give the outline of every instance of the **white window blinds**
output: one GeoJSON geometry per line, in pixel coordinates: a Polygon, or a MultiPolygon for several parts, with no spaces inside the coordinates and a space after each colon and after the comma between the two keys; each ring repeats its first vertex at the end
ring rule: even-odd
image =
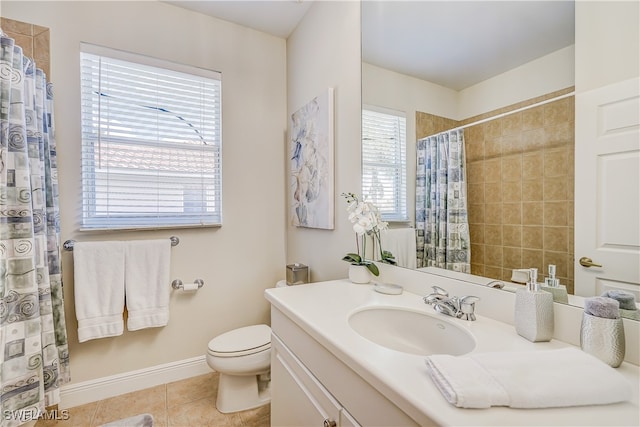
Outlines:
{"type": "Polygon", "coordinates": [[[221,73],[185,66],[83,44],[81,56],[82,132],[82,229],[148,228],[213,225],[221,225],[221,73]]]}
{"type": "Polygon", "coordinates": [[[404,113],[387,111],[383,112],[376,107],[364,107],[362,114],[362,191],[367,200],[373,202],[379,209],[384,220],[391,221],[408,221],[407,203],[406,168],[406,120],[404,113]]]}

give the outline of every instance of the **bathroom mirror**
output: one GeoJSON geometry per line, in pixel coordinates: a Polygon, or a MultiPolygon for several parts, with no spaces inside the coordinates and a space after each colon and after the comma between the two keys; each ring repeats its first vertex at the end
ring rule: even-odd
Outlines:
{"type": "MultiPolygon", "coordinates": [[[[419,2],[369,1],[362,3],[362,88],[363,104],[404,111],[407,118],[407,138],[408,204],[411,223],[415,224],[415,190],[416,134],[420,132],[420,114],[435,116],[432,120],[451,119],[463,124],[501,112],[500,109],[533,98],[537,101],[553,97],[570,95],[573,88],[574,3],[569,1],[549,2],[520,1],[498,2],[483,1],[467,2],[423,1],[419,2]],[[540,58],[548,58],[549,68],[537,63],[540,79],[553,81],[556,86],[528,97],[512,100],[503,93],[493,94],[485,91],[484,106],[464,105],[465,101],[474,98],[473,90],[489,79],[535,61],[540,58]],[[404,90],[404,79],[412,79],[427,87],[426,92],[432,95],[429,99],[416,100],[421,94],[404,90]],[[559,68],[564,75],[556,76],[554,65],[563,62],[568,66],[559,68]],[[501,37],[499,29],[505,29],[501,37]]],[[[560,106],[550,114],[563,115],[566,123],[559,124],[569,131],[570,147],[551,147],[563,156],[566,175],[546,183],[564,193],[566,221],[553,231],[560,231],[563,252],[559,258],[562,270],[561,282],[573,291],[573,96],[558,101],[560,106]]],[[[549,251],[521,249],[521,258],[508,266],[517,268],[538,267],[540,276],[547,276],[547,265],[554,259],[546,254],[558,253],[557,246],[549,251]],[[528,254],[538,255],[534,260],[528,254]]],[[[512,270],[505,265],[500,271],[490,269],[471,272],[479,277],[461,275],[429,266],[428,271],[483,283],[489,282],[483,277],[509,281],[512,270]]],[[[506,232],[516,230],[522,237],[523,228],[486,226],[480,238],[487,238],[489,233],[499,234],[499,240],[507,240],[506,232]]],[[[474,247],[481,242],[474,241],[478,236],[471,225],[472,265],[474,247]]],[[[503,92],[530,93],[526,89],[502,87],[503,92]]],[[[470,160],[467,147],[467,173],[474,173],[470,160]]],[[[536,84],[530,80],[520,80],[517,84],[529,86],[536,84]]],[[[551,237],[540,227],[538,239],[551,237]]],[[[540,209],[525,215],[544,215],[544,210],[540,209]]],[[[529,224],[543,224],[542,219],[530,219],[529,224]]],[[[581,299],[573,296],[569,302],[579,305],[581,299]]],[[[496,158],[488,156],[485,169],[496,158]]],[[[495,193],[505,193],[504,186],[495,193]]],[[[524,189],[518,184],[520,193],[524,189]]]]}

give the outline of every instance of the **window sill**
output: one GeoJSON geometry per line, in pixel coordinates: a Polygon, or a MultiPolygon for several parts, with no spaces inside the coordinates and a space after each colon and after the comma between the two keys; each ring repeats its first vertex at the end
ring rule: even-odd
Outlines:
{"type": "Polygon", "coordinates": [[[106,232],[111,231],[115,232],[126,231],[144,231],[163,230],[184,229],[207,228],[221,228],[223,224],[200,224],[178,225],[156,226],[150,226],[146,227],[142,226],[130,227],[101,227],[103,228],[95,227],[82,227],[77,231],[84,232],[106,232]]]}

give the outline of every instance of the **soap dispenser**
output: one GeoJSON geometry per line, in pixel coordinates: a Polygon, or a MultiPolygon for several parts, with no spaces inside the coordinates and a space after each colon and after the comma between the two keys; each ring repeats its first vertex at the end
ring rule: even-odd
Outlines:
{"type": "Polygon", "coordinates": [[[554,324],[553,297],[551,293],[541,290],[540,286],[537,282],[537,268],[530,269],[529,280],[525,288],[519,288],[516,292],[515,315],[515,325],[517,333],[531,342],[538,342],[551,341],[553,334],[554,324]]]}
{"type": "Polygon", "coordinates": [[[559,280],[556,276],[556,266],[551,263],[548,267],[548,276],[545,280],[544,284],[541,286],[541,290],[551,293],[554,301],[564,303],[568,303],[568,293],[565,285],[560,285],[559,280]]]}

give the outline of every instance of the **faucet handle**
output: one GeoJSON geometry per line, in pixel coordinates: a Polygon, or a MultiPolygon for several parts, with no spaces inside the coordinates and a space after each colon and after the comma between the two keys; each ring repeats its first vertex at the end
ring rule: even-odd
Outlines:
{"type": "Polygon", "coordinates": [[[434,292],[434,294],[441,295],[447,297],[449,296],[448,292],[444,289],[438,286],[433,285],[432,288],[434,292]]]}
{"type": "Polygon", "coordinates": [[[459,317],[464,320],[475,321],[476,319],[474,311],[475,311],[475,303],[481,299],[479,297],[470,295],[471,296],[465,296],[460,298],[458,302],[459,304],[459,313],[460,313],[459,317]]]}
{"type": "Polygon", "coordinates": [[[442,288],[437,286],[433,286],[433,293],[430,294],[424,297],[423,298],[424,303],[429,305],[433,304],[438,301],[448,298],[448,292],[442,288]]]}
{"type": "Polygon", "coordinates": [[[505,284],[500,280],[494,280],[485,284],[485,286],[493,288],[502,289],[504,288],[505,284]]]}

